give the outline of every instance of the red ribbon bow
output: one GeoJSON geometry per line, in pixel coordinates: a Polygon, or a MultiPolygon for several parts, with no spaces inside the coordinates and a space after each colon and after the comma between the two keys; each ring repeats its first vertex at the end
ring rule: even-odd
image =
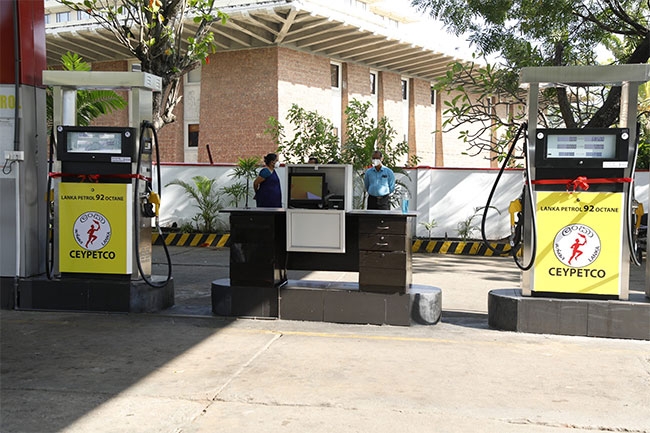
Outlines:
{"type": "Polygon", "coordinates": [[[567,192],[571,193],[577,190],[578,188],[584,190],[582,191],[586,191],[589,189],[589,185],[587,181],[587,177],[583,176],[578,176],[577,178],[569,182],[566,186],[567,192]]]}

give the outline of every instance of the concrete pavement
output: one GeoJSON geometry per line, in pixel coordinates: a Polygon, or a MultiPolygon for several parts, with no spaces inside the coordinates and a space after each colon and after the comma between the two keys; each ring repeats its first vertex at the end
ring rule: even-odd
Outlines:
{"type": "MultiPolygon", "coordinates": [[[[613,431],[650,432],[650,342],[627,340],[512,333],[487,329],[487,292],[493,288],[518,287],[519,272],[511,261],[499,258],[415,255],[414,260],[414,283],[435,285],[443,289],[443,320],[438,325],[402,327],[347,325],[276,320],[227,319],[209,316],[210,279],[228,277],[227,250],[181,248],[172,251],[178,306],[161,314],[118,314],[0,311],[0,428],[1,432],[184,432],[452,432],[533,432],[537,433],[613,431]]],[[[351,278],[347,273],[328,273],[327,278],[351,278]]],[[[321,273],[301,276],[323,280],[321,273]]],[[[158,250],[154,262],[161,262],[158,250]]]]}

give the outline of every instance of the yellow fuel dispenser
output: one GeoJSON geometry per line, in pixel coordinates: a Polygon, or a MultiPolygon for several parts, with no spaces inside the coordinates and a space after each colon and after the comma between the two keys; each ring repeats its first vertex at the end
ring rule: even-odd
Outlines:
{"type": "Polygon", "coordinates": [[[132,217],[133,197],[131,183],[138,176],[131,173],[131,163],[136,159],[135,144],[136,132],[134,128],[58,126],[57,157],[61,164],[61,172],[51,174],[61,178],[58,188],[58,209],[59,271],[63,274],[107,274],[129,278],[133,272],[133,222],[132,217]]]}
{"type": "Polygon", "coordinates": [[[632,204],[634,193],[633,183],[638,145],[636,113],[639,84],[650,79],[650,65],[523,68],[519,82],[528,90],[528,142],[526,150],[526,174],[531,193],[525,195],[524,218],[524,258],[535,263],[530,269],[523,272],[522,291],[525,296],[564,295],[572,297],[629,299],[629,262],[639,265],[633,241],[634,223],[634,211],[632,204]],[[621,90],[618,128],[539,128],[538,121],[540,88],[566,86],[599,86],[604,85],[621,85],[621,90]]]}
{"type": "Polygon", "coordinates": [[[629,186],[632,182],[637,144],[627,128],[593,129],[552,129],[536,128],[535,136],[534,155],[535,178],[530,180],[534,187],[534,212],[536,216],[536,232],[537,254],[528,279],[531,294],[566,294],[620,298],[627,298],[627,285],[624,278],[630,257],[624,247],[627,237],[626,216],[631,215],[626,198],[632,195],[629,186]]]}
{"type": "MultiPolygon", "coordinates": [[[[48,185],[50,207],[48,211],[47,281],[32,281],[21,289],[19,308],[138,312],[159,310],[173,306],[174,296],[170,257],[167,252],[168,270],[166,277],[152,275],[151,219],[156,218],[161,196],[152,190],[152,155],[158,156],[156,133],[151,123],[153,112],[153,93],[161,90],[161,78],[142,72],[107,72],[43,71],[43,83],[53,86],[53,122],[55,129],[56,146],[52,146],[48,185]],[[104,89],[125,90],[129,92],[129,126],[76,126],[76,92],[80,89],[104,89]]],[[[158,163],[158,188],[160,188],[160,172],[158,163]]]]}
{"type": "MultiPolygon", "coordinates": [[[[488,298],[488,321],[491,326],[502,329],[530,332],[650,339],[650,302],[650,288],[647,281],[643,300],[638,292],[630,296],[630,263],[641,266],[636,237],[643,210],[634,196],[635,169],[638,147],[638,136],[636,114],[639,84],[650,80],[650,65],[631,65],[522,68],[520,79],[521,86],[527,89],[528,123],[521,126],[506,159],[510,158],[522,131],[527,131],[523,148],[526,161],[522,196],[511,203],[512,250],[515,261],[522,271],[521,290],[499,289],[490,292],[488,298]],[[620,86],[619,121],[610,128],[569,128],[540,126],[538,122],[547,108],[539,105],[540,89],[551,87],[584,87],[605,85],[620,86]]],[[[501,172],[487,201],[488,208],[501,172]]],[[[649,265],[646,270],[646,281],[650,270],[649,265]]]]}

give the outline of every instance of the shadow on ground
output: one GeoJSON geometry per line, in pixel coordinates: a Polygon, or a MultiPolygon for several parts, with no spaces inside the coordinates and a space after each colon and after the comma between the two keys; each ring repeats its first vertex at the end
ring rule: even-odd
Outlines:
{"type": "Polygon", "coordinates": [[[170,361],[229,325],[231,321],[217,318],[213,320],[197,319],[183,319],[183,325],[177,327],[173,317],[160,317],[144,314],[108,314],[21,312],[3,310],[0,314],[1,355],[0,432],[47,432],[63,431],[80,418],[104,404],[161,368],[170,361]],[[187,320],[193,320],[194,331],[187,332],[187,320]]]}

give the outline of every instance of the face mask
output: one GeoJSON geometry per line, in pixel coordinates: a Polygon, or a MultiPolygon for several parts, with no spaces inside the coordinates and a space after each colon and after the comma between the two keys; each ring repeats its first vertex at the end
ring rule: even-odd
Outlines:
{"type": "Polygon", "coordinates": [[[379,159],[372,159],[372,165],[375,167],[379,166],[381,164],[381,160],[379,159]]]}

